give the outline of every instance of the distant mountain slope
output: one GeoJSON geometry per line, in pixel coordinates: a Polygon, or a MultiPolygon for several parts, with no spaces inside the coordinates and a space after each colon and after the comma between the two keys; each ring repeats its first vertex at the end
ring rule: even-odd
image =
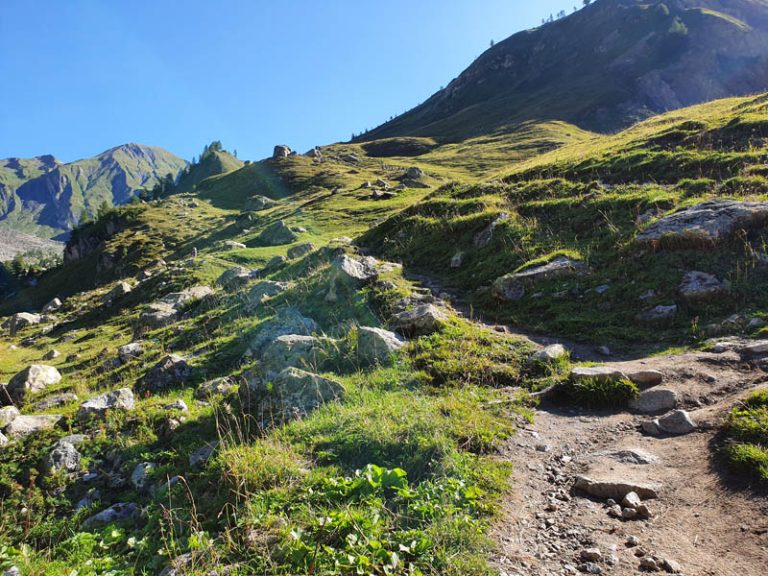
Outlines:
{"type": "Polygon", "coordinates": [[[169,173],[175,178],[186,167],[186,162],[161,148],[136,144],[127,144],[106,151],[95,157],[62,165],[49,156],[28,160],[13,159],[0,161],[0,223],[5,227],[45,237],[55,237],[68,231],[79,222],[84,215],[94,215],[102,204],[119,205],[128,202],[140,189],[152,187],[169,173]]]}
{"type": "Polygon", "coordinates": [[[174,191],[177,192],[191,192],[202,182],[208,178],[228,173],[237,170],[243,166],[243,162],[225,150],[216,148],[204,152],[199,161],[191,165],[188,170],[183,174],[174,191]]]}
{"type": "Polygon", "coordinates": [[[597,0],[592,5],[562,20],[515,35],[489,49],[456,79],[421,105],[359,138],[369,140],[400,136],[424,136],[455,142],[529,120],[564,120],[589,130],[611,132],[655,114],[718,98],[768,91],[768,0],[597,0]]]}
{"type": "Polygon", "coordinates": [[[31,252],[48,253],[61,253],[63,247],[62,243],[47,240],[17,231],[0,228],[0,262],[5,262],[11,260],[18,254],[26,254],[31,252]]]}

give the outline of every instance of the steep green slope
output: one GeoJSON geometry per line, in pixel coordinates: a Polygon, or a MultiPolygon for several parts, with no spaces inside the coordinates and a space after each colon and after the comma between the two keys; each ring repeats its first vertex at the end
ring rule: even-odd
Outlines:
{"type": "Polygon", "coordinates": [[[228,152],[222,149],[216,149],[208,151],[206,148],[206,151],[197,162],[190,166],[188,171],[184,173],[182,177],[175,188],[175,192],[191,192],[203,181],[208,178],[234,171],[242,167],[244,163],[228,152]]]}
{"type": "Polygon", "coordinates": [[[448,86],[411,111],[362,136],[361,140],[408,136],[434,137],[442,141],[456,142],[528,121],[561,120],[592,130],[610,132],[657,113],[723,97],[749,94],[768,90],[768,3],[764,0],[654,0],[599,0],[568,17],[515,35],[489,49],[448,86]]]}

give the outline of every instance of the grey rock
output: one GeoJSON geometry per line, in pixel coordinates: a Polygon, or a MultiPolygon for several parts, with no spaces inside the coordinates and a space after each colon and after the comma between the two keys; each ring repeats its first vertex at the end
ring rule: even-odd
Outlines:
{"type": "Polygon", "coordinates": [[[142,512],[140,507],[134,503],[117,503],[87,519],[82,523],[82,528],[87,529],[102,527],[111,524],[118,524],[136,522],[141,516],[142,512]]]}
{"type": "Polygon", "coordinates": [[[398,350],[404,346],[404,342],[394,333],[380,328],[366,327],[360,327],[357,332],[357,352],[358,360],[364,365],[387,365],[391,363],[393,356],[398,350]]]}
{"type": "Polygon", "coordinates": [[[171,403],[163,406],[163,409],[169,411],[176,411],[187,412],[189,409],[186,403],[183,400],[179,399],[171,403]]]}
{"type": "Polygon", "coordinates": [[[267,301],[271,298],[284,292],[291,286],[288,283],[265,280],[253,286],[248,295],[248,300],[254,304],[261,304],[267,301]]]}
{"type": "Polygon", "coordinates": [[[2,429],[9,425],[12,421],[20,415],[20,411],[16,407],[11,405],[0,408],[0,429],[2,429]]]}
{"type": "Polygon", "coordinates": [[[662,372],[655,370],[641,370],[637,371],[627,371],[627,378],[639,386],[648,387],[652,387],[660,385],[664,379],[664,375],[662,372]]]}
{"type": "Polygon", "coordinates": [[[105,305],[110,305],[114,303],[114,302],[132,292],[132,286],[126,282],[121,281],[111,290],[107,293],[103,300],[105,305]]]}
{"type": "Polygon", "coordinates": [[[194,451],[189,457],[189,463],[191,467],[196,467],[206,464],[218,447],[218,442],[212,442],[194,451]]]}
{"type": "Polygon", "coordinates": [[[165,356],[157,363],[140,379],[136,382],[135,389],[139,393],[148,392],[156,393],[165,391],[171,387],[185,384],[192,375],[193,371],[185,359],[173,354],[165,356]]]}
{"type": "Polygon", "coordinates": [[[631,400],[629,404],[630,409],[634,411],[646,414],[653,414],[666,412],[676,407],[679,401],[678,394],[672,389],[652,388],[643,392],[637,397],[631,400]]]}
{"type": "Polygon", "coordinates": [[[22,576],[22,572],[19,568],[15,566],[11,566],[11,567],[7,569],[3,572],[3,576],[22,576]]]}
{"type": "Polygon", "coordinates": [[[679,287],[679,293],[688,303],[698,303],[707,302],[720,297],[727,295],[730,289],[729,284],[721,281],[713,275],[697,271],[691,271],[685,275],[679,287]]]}
{"type": "Polygon", "coordinates": [[[0,447],[7,445],[9,443],[9,439],[1,432],[0,433],[0,447]]]}
{"type": "Polygon", "coordinates": [[[589,548],[581,551],[580,556],[582,560],[587,561],[591,561],[596,562],[601,560],[603,556],[599,548],[589,548]]]}
{"type": "Polygon", "coordinates": [[[290,244],[296,241],[298,237],[284,221],[280,220],[271,225],[267,228],[259,235],[258,240],[261,243],[268,246],[274,246],[290,244]]]}
{"type": "Polygon", "coordinates": [[[649,465],[658,461],[656,457],[641,450],[635,449],[627,449],[625,450],[621,450],[601,452],[596,455],[600,456],[604,456],[622,463],[637,465],[649,465]]]}
{"type": "Polygon", "coordinates": [[[9,328],[11,336],[16,335],[20,330],[29,326],[40,324],[42,320],[42,315],[22,312],[12,315],[9,321],[9,328]]]}
{"type": "Polygon", "coordinates": [[[33,406],[33,411],[46,411],[55,408],[59,408],[65,405],[78,400],[78,398],[76,394],[70,392],[66,393],[56,394],[45,398],[37,403],[33,406]]]}
{"type": "MultiPolygon", "coordinates": [[[[746,357],[756,357],[768,355],[768,340],[757,340],[759,341],[754,341],[740,348],[740,353],[746,357]]],[[[732,349],[735,345],[723,345],[723,352],[732,349]]]]}
{"type": "Polygon", "coordinates": [[[284,159],[290,157],[292,153],[292,151],[290,147],[286,145],[275,145],[272,157],[274,159],[284,159]]]}
{"type": "Polygon", "coordinates": [[[61,356],[60,352],[54,349],[53,349],[48,352],[42,357],[43,360],[48,361],[53,360],[61,356]]]}
{"type": "Polygon", "coordinates": [[[678,563],[672,560],[666,558],[661,560],[661,565],[664,570],[669,573],[675,574],[679,574],[683,572],[682,566],[678,563]]]}
{"type": "Polygon", "coordinates": [[[642,499],[654,499],[658,497],[658,493],[659,487],[655,485],[635,482],[630,480],[620,479],[597,480],[582,476],[578,476],[575,481],[574,488],[597,498],[605,499],[612,498],[617,501],[621,501],[625,496],[631,492],[636,492],[642,499]]]}
{"type": "Polygon", "coordinates": [[[287,252],[287,256],[291,259],[295,259],[303,257],[312,252],[316,249],[315,245],[311,243],[303,243],[291,248],[287,252]]]}
{"type": "Polygon", "coordinates": [[[201,400],[208,400],[218,395],[222,395],[227,394],[233,390],[235,386],[231,379],[227,377],[221,377],[203,383],[199,385],[195,392],[195,397],[201,400]]]}
{"type": "Polygon", "coordinates": [[[268,373],[279,372],[288,367],[295,367],[312,370],[317,370],[338,348],[338,341],[328,338],[303,335],[283,335],[278,337],[266,347],[262,355],[262,366],[268,373]]]}
{"type": "Polygon", "coordinates": [[[60,440],[46,457],[44,461],[43,466],[45,473],[50,475],[60,471],[68,473],[73,473],[79,471],[80,467],[81,456],[76,447],[71,442],[64,442],[60,440]]]}
{"type": "Polygon", "coordinates": [[[10,440],[20,439],[41,431],[53,429],[62,418],[62,415],[39,415],[35,416],[25,415],[19,415],[5,429],[5,433],[10,440]]]}
{"type": "Polygon", "coordinates": [[[412,309],[394,314],[390,321],[390,326],[399,333],[408,336],[417,336],[431,334],[441,329],[447,323],[448,319],[447,314],[432,304],[421,304],[412,309]]]}
{"type": "Polygon", "coordinates": [[[135,409],[135,400],[133,392],[127,388],[123,388],[106,393],[92,398],[82,403],[77,413],[77,419],[87,419],[92,418],[103,419],[111,411],[131,411],[135,409]]]}
{"type": "Polygon", "coordinates": [[[661,430],[658,424],[658,420],[649,420],[641,423],[641,428],[644,433],[651,435],[657,435],[661,434],[661,430]]]}
{"type": "Polygon", "coordinates": [[[636,510],[642,503],[640,496],[635,492],[633,491],[626,494],[621,503],[624,508],[630,508],[636,510]]]}
{"type": "Polygon", "coordinates": [[[678,312],[678,306],[673,304],[674,305],[659,305],[653,308],[644,311],[640,313],[636,317],[639,322],[652,323],[668,321],[676,316],[678,312]]]}
{"type": "Polygon", "coordinates": [[[622,380],[628,380],[626,373],[618,369],[605,366],[596,366],[592,367],[576,367],[571,370],[570,377],[573,382],[581,382],[589,380],[595,380],[603,382],[616,382],[622,380]]]}
{"type": "Polygon", "coordinates": [[[210,286],[200,285],[184,289],[180,292],[170,293],[162,297],[159,302],[166,304],[177,310],[180,310],[193,303],[204,299],[214,294],[214,290],[210,286]]]}
{"type": "Polygon", "coordinates": [[[498,299],[508,301],[516,301],[522,299],[525,295],[527,287],[537,282],[559,278],[588,274],[588,267],[582,262],[575,261],[563,256],[559,256],[547,264],[528,269],[523,271],[506,275],[499,278],[492,285],[492,294],[498,299]]]}
{"type": "Polygon", "coordinates": [[[339,278],[363,285],[375,281],[379,275],[376,266],[377,262],[374,258],[366,257],[359,259],[343,254],[335,259],[332,264],[334,278],[339,280],[339,278]]]}
{"type": "Polygon", "coordinates": [[[550,364],[558,361],[562,359],[567,358],[569,354],[566,348],[560,344],[552,344],[533,354],[531,358],[534,361],[546,364],[550,364]]]}
{"type": "Polygon", "coordinates": [[[627,520],[634,520],[638,517],[638,513],[636,509],[627,507],[625,507],[622,511],[622,519],[627,520]]]}
{"type": "Polygon", "coordinates": [[[488,226],[474,236],[473,243],[476,248],[485,248],[491,243],[495,230],[500,224],[509,220],[509,214],[505,212],[501,212],[488,226]]]}
{"type": "Polygon", "coordinates": [[[13,377],[6,387],[7,394],[13,402],[19,404],[24,402],[31,396],[41,393],[49,386],[57,384],[61,381],[62,377],[58,370],[52,366],[40,365],[31,365],[20,372],[13,377]]]}
{"type": "Polygon", "coordinates": [[[269,209],[277,205],[277,202],[267,197],[261,195],[257,195],[248,199],[243,207],[247,211],[261,211],[269,209]]]}
{"type": "Polygon", "coordinates": [[[683,410],[676,410],[670,414],[658,419],[657,423],[661,431],[665,432],[669,434],[680,435],[688,434],[696,430],[697,426],[692,420],[687,412],[683,410]]]}
{"type": "Polygon", "coordinates": [[[295,308],[288,307],[279,309],[277,313],[272,319],[265,322],[261,325],[255,337],[253,337],[250,343],[250,350],[255,356],[260,357],[265,347],[275,340],[278,336],[295,334],[300,335],[311,335],[319,331],[319,327],[315,321],[305,317],[295,308]]]}
{"type": "Polygon", "coordinates": [[[196,286],[177,292],[168,294],[159,300],[149,305],[147,310],[140,315],[139,324],[144,327],[151,329],[158,329],[166,326],[176,321],[184,308],[189,306],[195,302],[202,300],[214,294],[214,290],[208,286],[196,286]]]}
{"type": "Polygon", "coordinates": [[[143,355],[145,350],[142,342],[132,342],[118,348],[118,356],[121,362],[125,364],[143,355]]]}
{"type": "Polygon", "coordinates": [[[697,247],[715,244],[733,237],[740,230],[748,231],[765,226],[768,222],[768,203],[744,202],[729,200],[716,200],[702,203],[663,217],[651,224],[637,236],[638,242],[656,245],[666,241],[673,246],[690,246],[697,247]]]}
{"type": "Polygon", "coordinates": [[[641,558],[640,565],[640,569],[651,572],[655,572],[659,570],[659,566],[654,558],[649,556],[644,556],[646,557],[641,558]]]}
{"type": "Polygon", "coordinates": [[[450,261],[450,268],[454,269],[458,269],[463,266],[464,258],[464,254],[460,251],[456,253],[452,257],[450,261]]]}
{"type": "Polygon", "coordinates": [[[235,288],[239,287],[247,283],[251,279],[252,271],[243,267],[235,267],[227,270],[218,277],[215,284],[226,289],[235,288]]]}
{"type": "Polygon", "coordinates": [[[136,490],[143,491],[148,489],[152,481],[152,474],[157,468],[157,464],[150,462],[144,462],[137,465],[132,472],[130,479],[131,484],[136,490]]]}
{"type": "Polygon", "coordinates": [[[405,174],[406,178],[414,180],[418,180],[424,178],[426,175],[424,171],[420,168],[414,166],[407,169],[405,174]]]}
{"type": "Polygon", "coordinates": [[[594,574],[598,575],[603,573],[602,569],[599,565],[594,562],[588,562],[581,564],[578,568],[580,572],[588,574],[594,574]]]}
{"type": "Polygon", "coordinates": [[[245,244],[230,240],[228,240],[223,242],[224,249],[225,248],[230,250],[239,249],[244,249],[248,247],[245,244]]]}
{"type": "Polygon", "coordinates": [[[291,366],[269,379],[259,375],[249,376],[246,385],[240,387],[241,400],[251,413],[265,423],[278,423],[305,416],[324,403],[340,399],[345,395],[345,389],[340,383],[291,366]]]}

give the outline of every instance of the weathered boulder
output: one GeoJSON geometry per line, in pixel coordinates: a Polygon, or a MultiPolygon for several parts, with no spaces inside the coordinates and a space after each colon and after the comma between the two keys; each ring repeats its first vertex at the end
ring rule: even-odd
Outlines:
{"type": "Polygon", "coordinates": [[[227,394],[233,390],[235,386],[234,382],[229,377],[221,377],[203,383],[199,385],[195,392],[195,397],[201,400],[207,400],[215,396],[227,394]]]}
{"type": "Polygon", "coordinates": [[[47,313],[54,312],[60,309],[63,305],[62,301],[58,298],[54,298],[45,305],[42,309],[42,313],[47,313]]]}
{"type": "Polygon", "coordinates": [[[655,246],[665,243],[673,247],[691,246],[695,247],[710,245],[733,238],[740,230],[748,231],[764,227],[768,222],[768,203],[760,202],[743,202],[731,200],[714,200],[692,206],[661,218],[651,224],[637,236],[637,241],[655,246]]]}
{"type": "Polygon", "coordinates": [[[208,462],[220,444],[217,442],[211,442],[194,451],[190,454],[188,459],[190,467],[197,467],[203,465],[208,462]]]}
{"type": "Polygon", "coordinates": [[[218,277],[215,283],[217,285],[227,289],[240,287],[248,282],[251,278],[252,271],[243,267],[235,267],[227,270],[218,277]]]}
{"type": "Polygon", "coordinates": [[[408,336],[415,336],[431,334],[441,329],[448,320],[447,314],[432,304],[421,304],[412,309],[394,314],[390,321],[390,326],[399,333],[408,336]]]}
{"type": "Polygon", "coordinates": [[[267,228],[259,235],[258,240],[259,242],[268,246],[276,246],[290,244],[296,241],[298,237],[284,221],[280,220],[271,225],[267,228]]]}
{"type": "Polygon", "coordinates": [[[118,348],[118,357],[123,364],[127,363],[142,356],[145,352],[143,343],[139,342],[132,342],[118,348]]]}
{"type": "Polygon", "coordinates": [[[338,342],[330,338],[293,334],[279,336],[265,348],[262,357],[261,366],[269,373],[276,373],[288,367],[296,367],[316,370],[331,356],[338,346],[338,342]]]}
{"type": "Polygon", "coordinates": [[[141,313],[139,320],[139,325],[152,330],[164,327],[174,322],[178,316],[178,310],[168,304],[160,302],[156,302],[149,305],[147,310],[141,313]]]}
{"type": "Polygon", "coordinates": [[[136,465],[130,476],[130,482],[135,489],[139,491],[144,491],[148,489],[152,481],[152,474],[157,468],[157,464],[150,462],[143,462],[136,465]]]}
{"type": "Polygon", "coordinates": [[[43,360],[48,361],[53,360],[61,356],[61,353],[57,350],[53,349],[48,352],[42,357],[43,360]]]}
{"type": "Polygon", "coordinates": [[[393,356],[398,350],[404,346],[404,342],[393,332],[379,328],[369,327],[359,327],[357,333],[357,356],[359,361],[364,365],[387,365],[391,363],[393,356]]]}
{"type": "Polygon", "coordinates": [[[19,439],[36,433],[40,431],[53,429],[62,418],[62,415],[39,415],[35,416],[29,415],[19,415],[5,429],[5,433],[9,439],[19,439]]]}
{"type": "Polygon", "coordinates": [[[121,281],[111,290],[107,293],[103,300],[105,305],[110,305],[119,299],[130,293],[132,289],[131,285],[126,282],[121,281]]]}
{"type": "Polygon", "coordinates": [[[14,406],[6,406],[0,409],[0,429],[2,429],[9,425],[12,421],[20,415],[20,411],[14,406]]]}
{"type": "Polygon", "coordinates": [[[12,336],[17,334],[19,330],[29,326],[39,324],[42,320],[42,315],[36,314],[21,312],[22,313],[17,313],[11,316],[9,323],[9,329],[12,336]]]}
{"type": "Polygon", "coordinates": [[[286,145],[277,145],[274,147],[272,159],[282,159],[290,157],[292,153],[292,149],[286,145]]]}
{"type": "Polygon", "coordinates": [[[204,299],[214,294],[214,290],[208,286],[201,285],[187,288],[179,292],[170,293],[161,298],[159,301],[169,305],[178,310],[193,303],[204,299]]]}
{"type": "Polygon", "coordinates": [[[656,422],[662,432],[675,435],[684,435],[695,431],[697,427],[686,410],[676,410],[671,413],[657,420],[656,422]]]}
{"type": "Polygon", "coordinates": [[[577,382],[581,382],[589,380],[595,380],[605,382],[615,382],[629,379],[626,373],[621,370],[607,366],[595,366],[593,367],[576,367],[571,370],[570,376],[572,381],[577,382]]]}
{"type": "Polygon", "coordinates": [[[78,400],[77,395],[71,392],[56,394],[45,398],[34,404],[33,409],[35,411],[46,411],[55,408],[59,408],[65,405],[78,400]]]}
{"type": "Polygon", "coordinates": [[[574,484],[574,489],[600,499],[612,499],[618,501],[622,501],[626,495],[632,492],[636,493],[639,497],[645,500],[658,498],[659,490],[659,486],[651,484],[640,483],[624,479],[617,479],[597,480],[582,476],[578,476],[574,484]]]}
{"type": "Polygon", "coordinates": [[[284,335],[296,334],[303,335],[311,335],[318,332],[319,328],[317,324],[314,320],[305,317],[295,308],[290,307],[279,309],[276,315],[271,319],[260,325],[258,331],[251,341],[249,347],[252,353],[257,356],[261,356],[263,349],[278,337],[284,335]]]}
{"type": "Polygon", "coordinates": [[[90,529],[102,527],[111,524],[117,524],[134,523],[139,520],[142,514],[141,508],[136,503],[117,503],[85,520],[82,525],[82,529],[90,529]]]}
{"type": "Polygon", "coordinates": [[[77,418],[83,420],[93,418],[102,419],[111,411],[131,411],[135,409],[135,400],[133,392],[127,388],[123,388],[94,397],[82,403],[77,413],[77,418]]]}
{"type": "Polygon", "coordinates": [[[675,317],[678,312],[678,306],[673,304],[674,305],[659,305],[651,309],[646,310],[640,313],[636,317],[638,321],[646,323],[656,323],[669,321],[675,317]]]}
{"type": "Polygon", "coordinates": [[[225,248],[229,250],[242,249],[248,248],[245,244],[238,242],[230,240],[228,240],[223,242],[224,249],[225,248]]]}
{"type": "MultiPolygon", "coordinates": [[[[748,358],[757,357],[768,355],[768,340],[757,340],[745,345],[740,348],[740,352],[743,356],[748,358]]],[[[731,349],[724,346],[722,348],[731,349]]]]}
{"type": "Polygon", "coordinates": [[[414,180],[418,180],[424,178],[426,175],[424,171],[420,168],[414,166],[407,169],[405,174],[406,178],[414,180]]]}
{"type": "Polygon", "coordinates": [[[179,292],[170,293],[148,306],[148,310],[142,313],[139,319],[140,325],[152,329],[156,329],[161,328],[177,320],[183,309],[195,302],[200,301],[214,294],[214,290],[208,286],[195,286],[183,290],[179,292]]]}
{"type": "Polygon", "coordinates": [[[66,441],[60,440],[46,457],[43,463],[43,468],[46,474],[52,474],[61,471],[71,474],[80,470],[81,455],[73,443],[66,441]]]}
{"type": "Polygon", "coordinates": [[[563,359],[567,358],[569,354],[567,349],[562,344],[552,344],[538,351],[532,355],[531,359],[536,362],[547,364],[551,364],[563,359]]]}
{"type": "Polygon", "coordinates": [[[291,248],[287,252],[287,256],[291,259],[295,259],[300,258],[312,252],[316,249],[315,245],[311,243],[303,243],[291,248]]]}
{"type": "Polygon", "coordinates": [[[261,211],[269,209],[277,205],[277,202],[267,197],[261,195],[257,195],[248,199],[245,204],[243,208],[247,211],[261,211]]]}
{"type": "Polygon", "coordinates": [[[643,392],[629,402],[629,406],[631,410],[642,413],[649,414],[661,413],[666,412],[676,407],[679,401],[678,394],[672,389],[652,388],[643,392]]]}
{"type": "MultiPolygon", "coordinates": [[[[31,365],[20,372],[13,377],[6,387],[7,394],[13,402],[18,404],[24,402],[30,397],[40,393],[45,390],[48,386],[58,384],[62,379],[61,375],[57,369],[51,366],[41,365],[31,365]]],[[[6,399],[0,398],[0,402],[6,399]]]]}
{"type": "Polygon", "coordinates": [[[267,301],[271,298],[287,290],[291,286],[288,283],[265,280],[255,285],[249,292],[248,299],[252,304],[261,304],[267,301]]]}
{"type": "Polygon", "coordinates": [[[378,272],[376,268],[377,261],[372,257],[353,258],[345,254],[341,254],[332,263],[333,273],[334,279],[342,279],[363,285],[376,280],[378,276],[378,272]]]}
{"type": "Polygon", "coordinates": [[[508,212],[502,212],[490,223],[481,231],[475,235],[473,242],[476,248],[484,248],[488,246],[492,240],[495,230],[500,224],[509,220],[510,216],[508,212]]]}
{"type": "Polygon", "coordinates": [[[691,303],[700,303],[710,301],[714,299],[728,294],[730,288],[729,284],[718,279],[716,276],[702,272],[693,271],[687,273],[684,277],[679,287],[679,292],[682,298],[691,303]]]}
{"type": "Polygon", "coordinates": [[[586,264],[560,255],[549,263],[519,272],[506,275],[499,278],[492,284],[492,293],[496,298],[507,301],[516,301],[522,299],[525,295],[527,287],[538,282],[548,280],[586,274],[588,270],[586,264]]]}
{"type": "Polygon", "coordinates": [[[170,354],[165,356],[146,373],[136,384],[134,388],[138,393],[150,392],[155,393],[164,391],[171,387],[185,384],[192,375],[192,369],[184,359],[174,354],[170,354]]]}
{"type": "Polygon", "coordinates": [[[324,403],[340,399],[344,396],[345,390],[340,383],[294,367],[290,367],[268,379],[260,375],[254,375],[248,378],[246,385],[240,387],[241,400],[251,413],[266,423],[279,423],[304,416],[324,403]]]}
{"type": "Polygon", "coordinates": [[[646,387],[652,387],[660,385],[664,379],[664,374],[657,370],[650,370],[646,369],[642,370],[627,371],[627,375],[630,380],[639,386],[646,387]]]}

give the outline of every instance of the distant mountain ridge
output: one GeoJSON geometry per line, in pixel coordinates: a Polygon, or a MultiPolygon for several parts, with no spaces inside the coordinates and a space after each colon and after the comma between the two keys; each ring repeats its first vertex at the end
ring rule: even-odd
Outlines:
{"type": "Polygon", "coordinates": [[[363,141],[400,136],[424,136],[446,141],[459,141],[531,120],[564,120],[585,129],[610,133],[658,113],[724,97],[768,91],[768,0],[599,0],[564,19],[516,34],[490,48],[449,85],[412,110],[358,138],[363,141]]]}
{"type": "Polygon", "coordinates": [[[137,144],[126,144],[108,150],[94,157],[65,164],[59,162],[52,156],[42,156],[31,159],[12,158],[0,161],[0,228],[11,229],[46,238],[64,237],[85,216],[93,216],[104,203],[111,206],[128,203],[141,189],[151,188],[169,173],[175,180],[188,163],[162,148],[137,144]]]}

